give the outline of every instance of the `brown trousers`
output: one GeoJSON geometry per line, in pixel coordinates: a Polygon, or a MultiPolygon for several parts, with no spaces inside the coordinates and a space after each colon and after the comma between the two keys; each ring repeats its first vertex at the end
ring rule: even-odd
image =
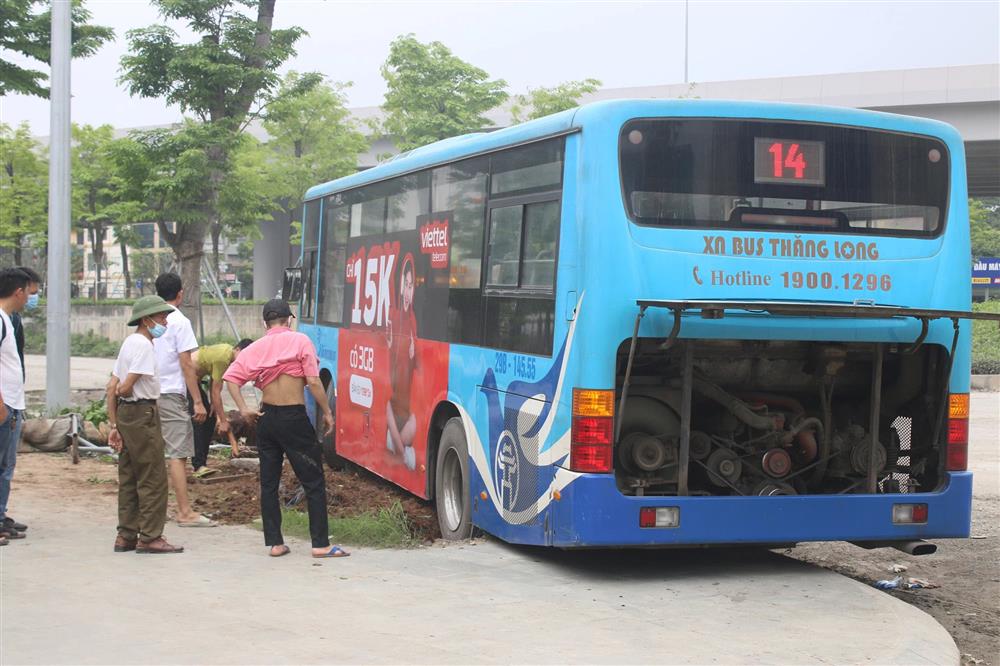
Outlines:
{"type": "Polygon", "coordinates": [[[162,534],[166,518],[168,487],[164,458],[164,443],[158,409],[154,403],[132,403],[120,401],[117,410],[117,424],[124,443],[118,462],[119,483],[118,500],[118,532],[124,539],[148,542],[159,538],[162,534]]]}

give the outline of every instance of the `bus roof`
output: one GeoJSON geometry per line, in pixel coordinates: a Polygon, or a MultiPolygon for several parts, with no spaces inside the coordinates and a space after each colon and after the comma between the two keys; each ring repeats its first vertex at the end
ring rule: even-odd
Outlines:
{"type": "Polygon", "coordinates": [[[619,126],[628,119],[640,117],[708,117],[768,119],[868,127],[892,131],[935,136],[954,146],[961,146],[961,137],[953,127],[943,122],[922,118],[852,108],[736,100],[675,99],[671,100],[634,100],[624,99],[597,102],[492,132],[473,133],[446,139],[397,155],[376,167],[310,188],[303,199],[308,200],[438,165],[516,145],[582,130],[589,126],[610,125],[619,126]]]}

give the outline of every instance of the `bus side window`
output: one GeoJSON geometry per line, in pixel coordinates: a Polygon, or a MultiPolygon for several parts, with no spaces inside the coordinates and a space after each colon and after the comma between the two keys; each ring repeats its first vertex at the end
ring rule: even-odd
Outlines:
{"type": "Polygon", "coordinates": [[[313,296],[315,285],[319,232],[320,214],[320,200],[314,200],[304,204],[302,232],[303,261],[302,268],[303,292],[304,296],[299,317],[304,322],[309,323],[313,318],[313,296]]]}
{"type": "Polygon", "coordinates": [[[483,303],[481,288],[484,228],[489,162],[488,158],[474,158],[435,169],[432,174],[432,210],[436,212],[451,212],[449,254],[447,339],[451,342],[466,344],[481,344],[483,303]]]}
{"type": "Polygon", "coordinates": [[[324,203],[323,220],[323,250],[320,261],[320,283],[317,301],[317,316],[321,323],[338,326],[343,322],[345,268],[348,234],[351,221],[351,207],[347,205],[336,205],[335,197],[327,197],[324,203]]]}

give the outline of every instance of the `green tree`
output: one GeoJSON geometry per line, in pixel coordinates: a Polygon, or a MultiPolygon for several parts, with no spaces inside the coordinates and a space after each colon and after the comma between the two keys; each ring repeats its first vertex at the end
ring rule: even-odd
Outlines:
{"type": "MultiPolygon", "coordinates": [[[[356,172],[358,155],[367,148],[367,141],[354,124],[347,109],[345,90],[349,84],[330,85],[322,82],[306,93],[299,95],[279,94],[279,100],[270,105],[263,125],[270,138],[267,144],[269,179],[277,188],[276,204],[292,225],[301,224],[300,216],[303,195],[310,186],[356,172]]],[[[282,82],[282,91],[298,89],[300,74],[291,71],[282,82]]]]}
{"type": "MultiPolygon", "coordinates": [[[[157,181],[147,192],[155,194],[151,201],[171,204],[178,230],[164,234],[180,263],[187,307],[200,305],[200,279],[204,242],[213,228],[225,224],[219,205],[234,150],[240,148],[247,123],[259,116],[273,99],[281,81],[276,70],[295,53],[294,45],[305,32],[300,28],[273,29],[275,0],[153,0],[164,19],[182,21],[196,37],[191,43],[182,43],[175,32],[164,24],[128,32],[130,54],[122,57],[122,81],[133,96],[162,99],[195,116],[202,126],[196,130],[189,123],[173,138],[159,132],[137,142],[149,151],[143,159],[155,173],[157,181]],[[192,189],[180,190],[164,176],[172,170],[192,189]],[[159,165],[148,160],[157,152],[167,160],[159,165]],[[199,181],[191,182],[188,177],[197,172],[199,181]],[[201,140],[195,144],[189,140],[196,135],[201,140]]],[[[302,93],[318,81],[318,75],[303,76],[295,93],[302,93]]],[[[161,232],[167,231],[161,215],[161,232]]]]}
{"type": "Polygon", "coordinates": [[[5,124],[0,124],[0,213],[0,247],[13,248],[15,265],[21,265],[24,241],[36,235],[45,243],[44,233],[47,228],[48,165],[41,147],[32,137],[27,123],[23,123],[14,130],[5,124]]]}
{"type": "MultiPolygon", "coordinates": [[[[161,235],[179,259],[183,257],[179,251],[183,231],[191,225],[203,223],[206,218],[203,205],[209,196],[209,180],[213,166],[204,147],[215,131],[211,125],[189,121],[177,128],[166,128],[134,133],[117,145],[115,160],[125,182],[123,199],[118,205],[121,219],[132,223],[144,221],[157,223],[161,235]],[[169,222],[177,222],[174,228],[169,222]]],[[[256,223],[272,212],[277,192],[266,163],[267,151],[250,135],[243,134],[233,141],[227,154],[227,167],[219,187],[216,203],[217,222],[207,229],[212,233],[214,266],[218,269],[218,252],[221,236],[236,237],[257,234],[256,223]]],[[[134,244],[132,238],[125,238],[125,243],[134,244]]]]}
{"type": "Polygon", "coordinates": [[[72,217],[78,228],[85,231],[90,238],[96,273],[95,298],[102,298],[102,270],[105,265],[105,239],[107,232],[116,222],[116,215],[120,210],[118,205],[123,196],[123,180],[120,176],[114,156],[115,145],[114,129],[110,124],[97,127],[74,125],[72,129],[73,146],[72,151],[72,217]]]}
{"type": "Polygon", "coordinates": [[[598,90],[602,84],[598,79],[589,78],[584,80],[565,82],[553,87],[545,87],[529,90],[527,95],[516,95],[511,110],[512,120],[517,123],[539,118],[578,106],[580,97],[598,90]]]}
{"type": "Polygon", "coordinates": [[[224,236],[230,239],[259,237],[258,223],[267,218],[273,213],[276,200],[281,196],[281,181],[276,179],[269,148],[250,135],[244,135],[238,145],[231,152],[229,169],[220,187],[218,203],[218,220],[212,227],[213,266],[217,274],[220,266],[219,255],[220,237],[224,236]]]}
{"type": "Polygon", "coordinates": [[[441,42],[421,43],[411,34],[399,37],[391,43],[389,55],[380,71],[388,86],[382,108],[386,115],[380,129],[393,139],[399,149],[405,151],[442,139],[480,130],[491,124],[483,114],[507,101],[506,83],[503,79],[490,80],[487,72],[458,58],[441,42]]]}
{"type": "MultiPolygon", "coordinates": [[[[51,48],[51,16],[50,3],[46,0],[3,0],[0,4],[0,51],[9,51],[46,65],[50,64],[51,48]]],[[[90,15],[81,0],[74,0],[71,12],[72,29],[71,34],[73,57],[87,57],[96,52],[100,46],[114,37],[114,31],[108,27],[87,24],[90,15]]],[[[0,60],[0,95],[19,94],[48,97],[50,91],[42,84],[49,78],[46,73],[17,65],[7,60],[0,60]]]]}
{"type": "Polygon", "coordinates": [[[972,253],[973,258],[986,257],[1000,257],[1000,199],[973,199],[969,198],[969,212],[972,253]]]}

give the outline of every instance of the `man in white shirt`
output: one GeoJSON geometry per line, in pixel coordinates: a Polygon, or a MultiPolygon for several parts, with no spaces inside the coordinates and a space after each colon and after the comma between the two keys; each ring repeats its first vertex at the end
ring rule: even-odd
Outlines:
{"type": "Polygon", "coordinates": [[[135,551],[142,554],[170,554],[183,552],[183,548],[171,545],[162,537],[167,507],[167,480],[163,462],[164,446],[157,405],[160,389],[152,340],[165,334],[167,313],[174,309],[157,296],[145,296],[135,302],[128,325],[136,327],[136,332],[128,336],[122,345],[106,390],[108,416],[112,428],[108,444],[119,454],[118,531],[113,552],[135,551]]]}
{"type": "Polygon", "coordinates": [[[29,276],[18,269],[5,269],[0,272],[0,546],[5,545],[12,539],[24,539],[25,533],[18,526],[27,529],[25,525],[16,522],[6,514],[16,460],[16,453],[24,418],[25,400],[23,371],[17,347],[11,315],[23,310],[28,300],[29,276]]]}
{"type": "Polygon", "coordinates": [[[168,304],[176,308],[167,316],[167,333],[153,341],[160,375],[160,394],[158,405],[168,461],[168,471],[178,506],[176,518],[179,527],[213,527],[217,524],[193,510],[188,497],[186,460],[194,456],[194,436],[192,420],[201,424],[206,418],[207,412],[198,387],[197,372],[191,355],[199,346],[189,319],[178,308],[183,299],[183,290],[180,276],[173,272],[161,274],[155,282],[157,294],[168,304]],[[188,410],[188,394],[193,402],[193,417],[188,410]]]}

